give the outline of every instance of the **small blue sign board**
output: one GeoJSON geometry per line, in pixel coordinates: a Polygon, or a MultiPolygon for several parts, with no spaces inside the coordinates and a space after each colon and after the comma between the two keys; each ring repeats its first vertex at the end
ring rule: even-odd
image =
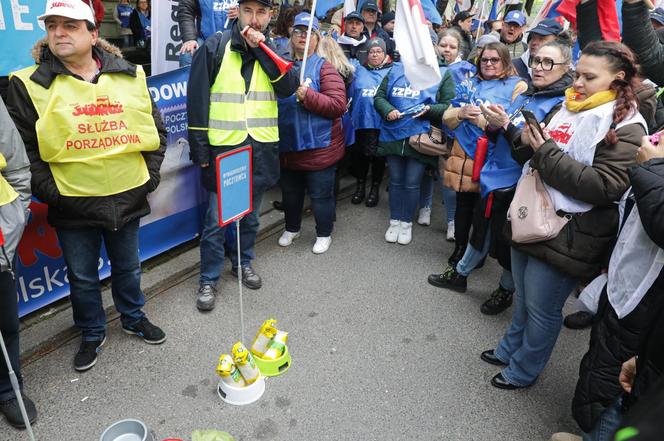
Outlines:
{"type": "Polygon", "coordinates": [[[222,227],[252,212],[253,208],[252,201],[252,146],[246,146],[221,154],[216,158],[219,223],[222,227]]]}

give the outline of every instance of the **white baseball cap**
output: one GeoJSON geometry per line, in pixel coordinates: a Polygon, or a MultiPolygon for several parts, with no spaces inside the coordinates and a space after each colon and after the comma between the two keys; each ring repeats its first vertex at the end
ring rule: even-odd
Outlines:
{"type": "Polygon", "coordinates": [[[89,22],[93,25],[96,25],[93,13],[92,8],[81,0],[48,0],[44,14],[40,15],[37,19],[42,21],[51,16],[60,16],[70,18],[76,20],[84,20],[89,22]]]}

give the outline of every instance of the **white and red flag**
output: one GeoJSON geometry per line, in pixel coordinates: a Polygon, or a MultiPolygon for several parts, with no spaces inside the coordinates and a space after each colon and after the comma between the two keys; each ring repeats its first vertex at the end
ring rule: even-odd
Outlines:
{"type": "Polygon", "coordinates": [[[420,0],[397,0],[397,4],[395,16],[394,38],[404,66],[405,74],[412,88],[416,90],[423,90],[440,83],[442,78],[428,27],[425,22],[424,14],[420,0]]]}

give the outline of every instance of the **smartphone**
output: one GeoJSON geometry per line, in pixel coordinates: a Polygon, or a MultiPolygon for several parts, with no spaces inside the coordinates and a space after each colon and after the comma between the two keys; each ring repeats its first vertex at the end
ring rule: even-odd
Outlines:
{"type": "Polygon", "coordinates": [[[543,138],[544,134],[542,129],[540,126],[540,124],[535,116],[531,111],[522,108],[521,112],[525,119],[527,124],[528,124],[536,129],[543,138]]]}

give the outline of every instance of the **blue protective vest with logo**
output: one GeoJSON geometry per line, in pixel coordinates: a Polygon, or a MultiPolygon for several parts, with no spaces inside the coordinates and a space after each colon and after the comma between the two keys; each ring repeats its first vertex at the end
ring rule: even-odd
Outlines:
{"type": "Polygon", "coordinates": [[[381,127],[382,118],[374,106],[374,98],[377,90],[384,78],[391,69],[388,67],[382,69],[372,70],[359,66],[356,69],[351,91],[352,103],[351,111],[353,124],[355,129],[377,129],[381,127]]]}
{"type": "MultiPolygon", "coordinates": [[[[480,175],[480,190],[482,197],[486,197],[492,190],[511,187],[516,184],[522,173],[522,168],[512,157],[510,144],[501,133],[497,138],[496,144],[489,151],[480,175]]],[[[524,96],[520,95],[515,100],[507,111],[508,115],[517,113],[512,122],[516,127],[522,127],[525,121],[519,110],[523,108],[532,111],[539,121],[543,120],[553,108],[564,100],[564,96],[550,97],[524,96]]]]}
{"type": "MultiPolygon", "coordinates": [[[[333,121],[307,111],[301,102],[297,101],[295,93],[286,99],[277,99],[279,115],[278,125],[279,129],[279,147],[281,152],[293,152],[328,147],[331,141],[331,130],[333,121]]],[[[320,92],[320,71],[326,60],[313,53],[307,60],[305,71],[305,81],[309,82],[309,87],[316,92],[320,92]]],[[[296,61],[294,67],[299,68],[302,61],[296,61]]]]}
{"type": "Polygon", "coordinates": [[[448,68],[456,85],[476,74],[476,67],[468,61],[463,60],[454,63],[448,66],[448,68]]]}
{"type": "MultiPolygon", "coordinates": [[[[511,107],[512,95],[515,87],[518,82],[523,81],[520,77],[509,77],[504,79],[486,80],[481,80],[479,77],[475,76],[464,81],[456,86],[457,96],[452,101],[452,106],[459,107],[469,103],[474,105],[487,104],[499,104],[506,108],[511,107]]],[[[481,129],[467,120],[463,120],[453,131],[454,137],[468,156],[474,159],[477,140],[484,133],[481,129]]],[[[491,144],[488,149],[492,149],[491,144]]]]}
{"type": "MultiPolygon", "coordinates": [[[[231,0],[199,0],[201,15],[201,33],[203,38],[206,39],[217,32],[222,32],[226,30],[226,21],[228,17],[227,11],[229,8],[237,5],[237,3],[231,0]]],[[[228,27],[229,29],[231,20],[229,20],[228,27]]]]}
{"type": "Polygon", "coordinates": [[[133,10],[132,6],[128,4],[118,4],[117,7],[118,16],[121,22],[121,28],[129,28],[130,16],[133,10]]]}
{"type": "MultiPolygon", "coordinates": [[[[395,63],[388,74],[387,97],[390,103],[398,110],[402,112],[406,111],[413,107],[421,104],[426,105],[434,104],[436,101],[436,95],[439,88],[439,83],[425,90],[419,91],[412,89],[405,75],[404,66],[400,63],[395,63]]],[[[398,141],[406,139],[413,135],[424,133],[430,131],[430,122],[423,118],[412,118],[412,115],[407,115],[394,121],[382,121],[381,130],[379,140],[385,142],[398,141]]],[[[439,66],[441,74],[443,78],[447,70],[446,66],[439,66]]]]}

